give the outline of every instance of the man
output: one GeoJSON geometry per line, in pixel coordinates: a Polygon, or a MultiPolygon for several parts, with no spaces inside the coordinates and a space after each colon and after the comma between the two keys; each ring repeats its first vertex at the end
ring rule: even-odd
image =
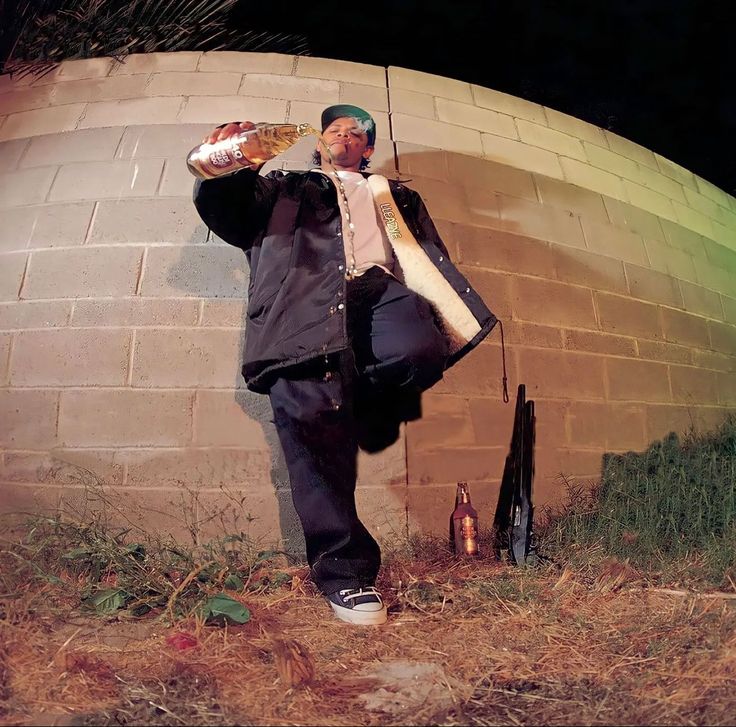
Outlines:
{"type": "MultiPolygon", "coordinates": [[[[419,394],[441,379],[443,371],[479,343],[493,329],[496,319],[454,266],[418,194],[399,183],[361,172],[374,152],[375,120],[361,108],[343,104],[329,107],[322,114],[323,143],[317,145],[319,167],[306,172],[258,174],[255,169],[195,184],[194,202],[204,222],[222,239],[245,250],[251,269],[243,374],[250,390],[269,394],[289,473],[294,505],[303,526],[312,579],[328,600],[337,617],[353,624],[372,625],[386,622],[386,609],[374,584],[380,565],[380,548],[357,516],[355,501],[357,448],[375,452],[397,439],[399,421],[415,417],[419,394]]],[[[204,140],[213,143],[254,127],[250,121],[219,126],[204,140]]]]}

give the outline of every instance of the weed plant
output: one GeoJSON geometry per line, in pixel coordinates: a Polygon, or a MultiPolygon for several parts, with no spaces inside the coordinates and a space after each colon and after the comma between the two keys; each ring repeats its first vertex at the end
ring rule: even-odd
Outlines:
{"type": "Polygon", "coordinates": [[[731,586],[736,578],[736,418],[730,416],[720,427],[709,433],[690,432],[681,439],[674,433],[654,443],[643,453],[605,454],[600,486],[587,488],[568,484],[568,501],[562,509],[547,512],[547,520],[541,529],[543,546],[562,559],[589,558],[593,553],[625,559],[645,570],[660,570],[705,580],[718,585],[731,586]]]}

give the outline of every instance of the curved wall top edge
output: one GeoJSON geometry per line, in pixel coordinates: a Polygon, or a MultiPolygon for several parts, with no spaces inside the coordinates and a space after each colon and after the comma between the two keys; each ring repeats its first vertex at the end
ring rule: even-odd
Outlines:
{"type": "Polygon", "coordinates": [[[27,77],[18,81],[0,75],[0,141],[93,127],[164,123],[215,123],[242,108],[244,100],[272,119],[315,121],[324,105],[349,100],[363,105],[375,114],[380,127],[390,130],[390,140],[474,156],[564,181],[634,205],[736,250],[736,199],[723,190],[664,157],[611,132],[539,104],[467,82],[395,66],[384,67],[315,57],[228,51],[203,52],[132,54],[122,64],[109,57],[67,61],[41,79],[27,77]]]}

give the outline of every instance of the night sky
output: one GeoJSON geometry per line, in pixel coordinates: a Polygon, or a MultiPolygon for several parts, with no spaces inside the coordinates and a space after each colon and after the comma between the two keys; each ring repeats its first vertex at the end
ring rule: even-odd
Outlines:
{"type": "Polygon", "coordinates": [[[736,34],[726,15],[733,2],[700,0],[619,0],[609,3],[598,0],[489,0],[483,1],[381,0],[342,2],[313,1],[269,6],[278,12],[278,19],[264,17],[264,4],[241,3],[235,12],[239,26],[304,34],[312,55],[382,65],[396,65],[472,82],[534,101],[609,129],[667,157],[736,195],[735,135],[736,131],[736,90],[734,52],[736,34]]]}

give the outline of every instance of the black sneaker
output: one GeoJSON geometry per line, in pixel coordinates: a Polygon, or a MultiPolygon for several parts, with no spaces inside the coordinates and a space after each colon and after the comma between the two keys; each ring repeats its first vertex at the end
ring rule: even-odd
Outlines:
{"type": "Polygon", "coordinates": [[[340,620],[357,625],[379,625],[387,622],[387,610],[381,599],[381,594],[372,586],[353,589],[343,589],[328,595],[327,597],[335,614],[340,620]]]}

